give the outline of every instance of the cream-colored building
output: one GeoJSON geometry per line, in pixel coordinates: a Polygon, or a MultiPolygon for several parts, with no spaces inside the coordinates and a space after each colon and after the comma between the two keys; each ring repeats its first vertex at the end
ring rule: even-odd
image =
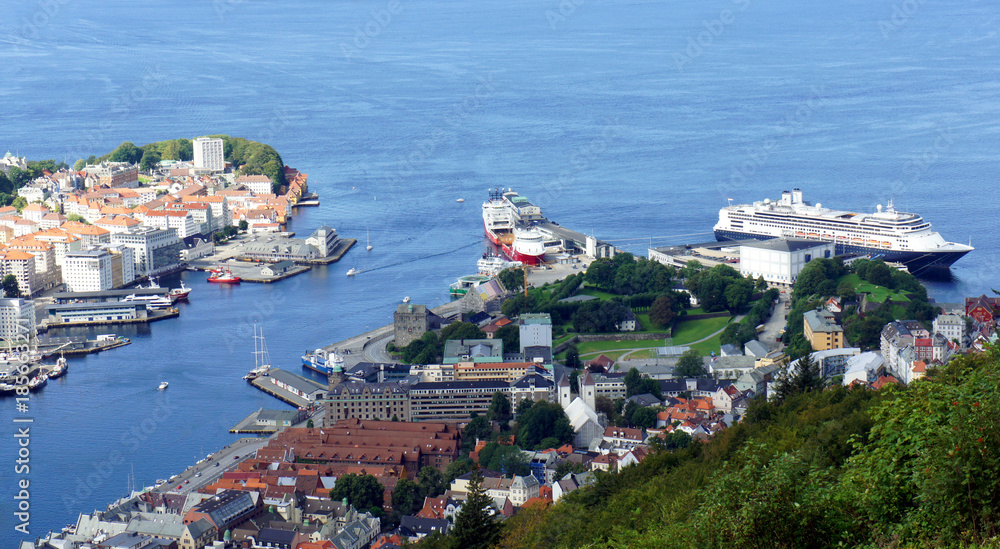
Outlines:
{"type": "Polygon", "coordinates": [[[740,271],[743,276],[751,276],[755,279],[762,276],[767,283],[789,286],[795,283],[798,275],[809,261],[818,258],[832,258],[835,254],[835,243],[812,240],[786,239],[771,239],[773,240],[747,242],[740,245],[740,271]]]}

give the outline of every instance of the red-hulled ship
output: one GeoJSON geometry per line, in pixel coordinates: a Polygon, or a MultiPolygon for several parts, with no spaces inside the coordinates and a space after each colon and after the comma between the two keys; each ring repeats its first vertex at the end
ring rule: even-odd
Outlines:
{"type": "Polygon", "coordinates": [[[504,254],[512,260],[535,266],[542,262],[545,252],[544,234],[531,224],[536,221],[544,220],[539,207],[530,203],[528,199],[511,190],[494,189],[489,192],[489,200],[483,203],[483,217],[486,236],[495,244],[500,247],[504,254]]]}
{"type": "Polygon", "coordinates": [[[241,280],[239,276],[235,276],[231,271],[227,270],[221,273],[213,275],[208,278],[208,282],[216,283],[233,284],[238,284],[241,280]]]}

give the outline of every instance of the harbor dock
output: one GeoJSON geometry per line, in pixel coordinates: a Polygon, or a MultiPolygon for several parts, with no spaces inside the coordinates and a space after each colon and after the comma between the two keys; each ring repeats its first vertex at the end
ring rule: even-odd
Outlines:
{"type": "Polygon", "coordinates": [[[188,265],[190,269],[205,271],[221,266],[229,270],[235,275],[241,278],[241,282],[266,283],[274,283],[308,271],[315,265],[327,265],[338,261],[356,244],[358,240],[349,238],[339,240],[329,255],[314,259],[298,259],[269,262],[241,258],[242,247],[244,243],[232,244],[216,247],[216,254],[201,259],[189,261],[188,265]]]}
{"type": "Polygon", "coordinates": [[[278,368],[271,368],[266,376],[262,376],[250,381],[252,385],[265,392],[283,401],[299,408],[307,408],[319,405],[325,396],[328,388],[324,385],[278,368]]]}
{"type": "Polygon", "coordinates": [[[307,416],[303,410],[274,410],[261,408],[248,415],[228,432],[239,434],[271,434],[306,420],[307,416]]]}
{"type": "Polygon", "coordinates": [[[70,357],[91,354],[131,344],[129,339],[108,334],[107,336],[101,336],[95,340],[89,340],[83,337],[50,338],[39,342],[39,353],[44,357],[63,356],[70,357]]]}

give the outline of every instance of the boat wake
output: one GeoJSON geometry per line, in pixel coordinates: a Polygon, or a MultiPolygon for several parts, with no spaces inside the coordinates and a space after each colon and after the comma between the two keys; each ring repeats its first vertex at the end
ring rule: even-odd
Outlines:
{"type": "Polygon", "coordinates": [[[366,269],[358,269],[355,274],[361,274],[386,269],[400,265],[424,260],[435,257],[446,255],[474,246],[481,245],[481,240],[477,240],[466,245],[461,246],[452,250],[427,255],[412,259],[408,259],[388,264],[378,266],[366,269]]]}

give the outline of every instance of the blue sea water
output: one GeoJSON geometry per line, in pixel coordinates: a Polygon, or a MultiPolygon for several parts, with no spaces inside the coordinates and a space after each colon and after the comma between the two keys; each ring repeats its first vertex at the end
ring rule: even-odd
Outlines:
{"type": "MultiPolygon", "coordinates": [[[[369,230],[374,251],[355,248],[342,262],[275,285],[210,286],[199,273],[181,275],[195,290],[178,319],[116,331],[134,340],[128,347],[70,362],[70,373],[31,398],[31,537],[60,527],[124,494],[132,471],[138,485],[169,476],[236,437],[226,431],[253,409],[283,406],[239,379],[252,364],[252,323],[263,325],[274,364],[297,371],[301,352],[389,322],[394,304],[408,294],[416,303],[443,304],[453,278],[471,271],[483,244],[479,204],[489,187],[512,187],[535,200],[552,219],[643,255],[648,245],[708,240],[719,209],[729,197],[739,202],[777,197],[784,188],[801,187],[810,201],[867,212],[893,198],[897,208],[919,212],[949,239],[978,247],[953,267],[953,280],[929,282],[933,297],[949,302],[996,287],[1000,129],[998,72],[1000,13],[990,1],[853,0],[811,5],[772,1],[419,0],[283,1],[247,0],[110,2],[53,1],[7,5],[0,29],[0,146],[34,159],[74,160],[112,150],[117,144],[222,133],[271,143],[288,163],[306,173],[323,206],[301,211],[290,228],[305,233],[324,223],[362,241],[369,230]],[[351,266],[366,272],[352,279],[343,275],[351,266]],[[167,392],[155,391],[162,379],[171,382],[167,392]]],[[[0,539],[5,547],[23,536],[13,530],[13,402],[0,402],[0,539]]]]}

